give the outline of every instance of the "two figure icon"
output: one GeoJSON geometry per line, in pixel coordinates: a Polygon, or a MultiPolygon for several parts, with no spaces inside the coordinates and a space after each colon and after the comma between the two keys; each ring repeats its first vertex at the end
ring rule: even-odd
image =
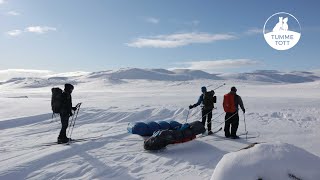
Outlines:
{"type": "Polygon", "coordinates": [[[288,26],[287,21],[288,23],[288,17],[284,18],[283,17],[279,17],[279,21],[275,26],[273,29],[273,32],[286,31],[288,30],[288,26]]]}

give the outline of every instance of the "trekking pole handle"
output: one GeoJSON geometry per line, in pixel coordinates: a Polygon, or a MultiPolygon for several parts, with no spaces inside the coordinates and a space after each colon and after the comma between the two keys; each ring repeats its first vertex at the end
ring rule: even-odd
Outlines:
{"type": "Polygon", "coordinates": [[[81,102],[76,105],[77,108],[81,106],[82,102],[81,102]]]}

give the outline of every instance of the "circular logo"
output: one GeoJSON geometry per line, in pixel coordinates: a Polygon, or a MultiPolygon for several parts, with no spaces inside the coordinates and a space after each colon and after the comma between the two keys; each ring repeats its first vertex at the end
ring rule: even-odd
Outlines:
{"type": "Polygon", "coordinates": [[[301,27],[299,21],[292,15],[288,13],[284,12],[278,12],[269,17],[266,21],[264,25],[263,31],[264,37],[267,43],[273,48],[277,50],[287,50],[295,46],[298,42],[301,36],[301,27]]]}

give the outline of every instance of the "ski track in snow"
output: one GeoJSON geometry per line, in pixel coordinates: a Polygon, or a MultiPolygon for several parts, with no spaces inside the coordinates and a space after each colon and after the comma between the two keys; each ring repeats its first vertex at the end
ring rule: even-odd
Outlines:
{"type": "MultiPolygon", "coordinates": [[[[247,110],[246,117],[247,129],[251,135],[260,134],[259,138],[234,140],[223,138],[223,131],[216,134],[180,144],[170,145],[165,149],[157,152],[150,152],[143,149],[143,137],[129,134],[126,130],[128,123],[140,121],[176,120],[184,124],[188,112],[187,105],[195,103],[200,94],[199,89],[204,82],[198,81],[172,83],[168,82],[153,82],[149,83],[132,81],[127,84],[111,84],[107,86],[98,82],[88,82],[87,86],[83,84],[75,87],[73,103],[83,102],[83,107],[80,111],[73,133],[72,138],[79,138],[97,136],[102,136],[95,140],[79,142],[68,145],[38,146],[44,143],[55,141],[60,130],[59,118],[51,119],[50,106],[50,87],[34,88],[3,87],[0,98],[3,103],[0,106],[3,110],[0,114],[0,144],[0,179],[162,179],[210,179],[217,164],[226,153],[236,151],[254,142],[269,142],[280,141],[294,144],[320,157],[320,146],[318,142],[319,132],[320,103],[319,99],[312,99],[315,94],[319,94],[310,83],[285,86],[286,90],[294,89],[283,97],[278,91],[284,89],[283,85],[272,85],[268,86],[245,83],[236,84],[243,99],[247,110]],[[294,90],[298,87],[304,88],[311,93],[299,98],[299,92],[294,90]],[[8,98],[27,96],[29,98],[8,98]],[[259,93],[252,94],[255,88],[259,93]]],[[[213,118],[220,116],[212,121],[214,130],[223,126],[224,115],[219,116],[223,111],[221,105],[222,95],[229,91],[229,86],[216,90],[218,98],[217,110],[213,111],[213,118]]],[[[200,107],[190,110],[188,122],[201,119],[200,107]]],[[[238,133],[244,132],[243,116],[240,112],[240,124],[238,133]]],[[[219,85],[222,81],[213,81],[214,85],[219,85]]]]}

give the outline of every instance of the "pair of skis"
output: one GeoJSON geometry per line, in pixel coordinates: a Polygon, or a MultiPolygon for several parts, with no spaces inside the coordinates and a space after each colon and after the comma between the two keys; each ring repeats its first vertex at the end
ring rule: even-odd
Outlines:
{"type": "MultiPolygon", "coordinates": [[[[239,134],[238,135],[242,140],[242,138],[244,135],[246,139],[258,138],[260,135],[259,133],[255,134],[249,134],[249,132],[247,131],[239,134]]],[[[218,130],[214,131],[213,132],[211,135],[214,135],[219,132],[222,131],[222,127],[221,126],[218,130]]],[[[202,137],[211,136],[207,134],[207,131],[206,133],[201,135],[200,137],[202,137]]],[[[215,137],[219,137],[221,136],[217,136],[215,137]]]]}
{"type": "Polygon", "coordinates": [[[217,133],[222,130],[222,127],[221,127],[217,130],[212,132],[212,134],[208,135],[208,132],[203,133],[200,137],[204,137],[213,135],[217,133]]]}
{"type": "Polygon", "coordinates": [[[102,135],[98,136],[96,136],[84,138],[72,139],[72,140],[65,143],[52,142],[46,143],[41,144],[36,147],[39,147],[51,146],[56,145],[69,145],[73,143],[88,141],[91,141],[99,139],[102,135]]]}

